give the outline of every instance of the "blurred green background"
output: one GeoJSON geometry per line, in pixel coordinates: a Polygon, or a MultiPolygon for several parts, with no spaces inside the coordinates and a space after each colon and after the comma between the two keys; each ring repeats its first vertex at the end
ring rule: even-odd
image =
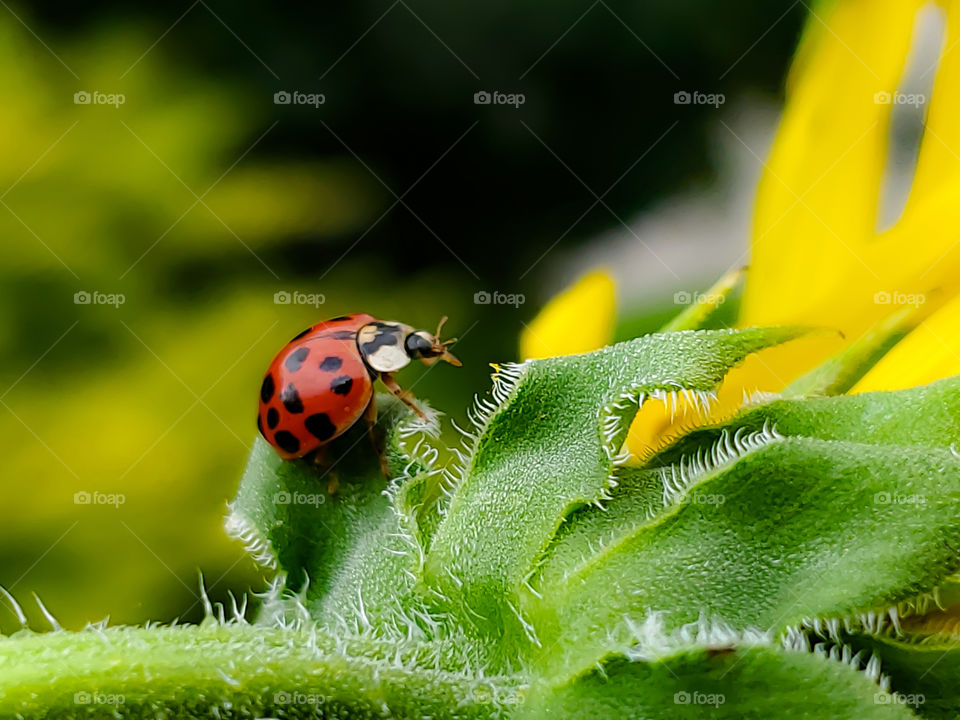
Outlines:
{"type": "MultiPolygon", "coordinates": [[[[233,4],[200,0],[192,4],[36,3],[0,7],[0,444],[3,466],[0,500],[0,581],[39,621],[35,592],[67,628],[109,616],[114,623],[201,618],[198,572],[215,600],[263,588],[263,577],[222,532],[222,518],[255,431],[256,392],[263,371],[278,347],[302,328],[326,317],[359,310],[429,328],[445,313],[465,367],[405,370],[405,385],[460,422],[473,394],[487,391],[488,362],[515,359],[517,335],[542,302],[568,277],[552,262],[674,194],[709,186],[715,175],[710,132],[718,121],[716,107],[675,105],[673,93],[687,89],[777,100],[806,6],[781,0],[598,2],[396,2],[233,4]],[[482,90],[525,94],[523,106],[476,105],[473,94],[482,90]],[[474,304],[474,293],[484,290],[526,295],[521,307],[474,304]],[[319,106],[274,103],[278,91],[324,94],[319,106]],[[275,303],[280,291],[323,295],[323,305],[275,303]],[[123,94],[123,104],[81,103],[83,93],[123,94]],[[121,294],[122,305],[97,302],[121,294]]],[[[630,308],[634,331],[654,323],[662,306],[630,308]]],[[[0,600],[0,629],[14,629],[15,614],[0,600]]]]}

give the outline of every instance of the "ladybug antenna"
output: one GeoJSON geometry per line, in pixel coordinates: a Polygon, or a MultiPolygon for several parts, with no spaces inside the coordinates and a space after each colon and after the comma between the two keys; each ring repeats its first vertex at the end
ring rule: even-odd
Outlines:
{"type": "Polygon", "coordinates": [[[448,318],[447,316],[443,316],[438,324],[436,332],[434,334],[434,340],[436,344],[443,346],[448,346],[457,342],[458,338],[452,338],[445,341],[440,341],[440,336],[442,329],[448,318]]]}
{"type": "Polygon", "coordinates": [[[451,353],[447,349],[448,346],[458,341],[456,337],[445,341],[440,341],[440,334],[444,325],[448,321],[448,316],[443,316],[438,324],[433,340],[435,351],[439,351],[438,355],[431,359],[433,363],[437,360],[442,360],[456,366],[461,366],[461,362],[451,353]]]}

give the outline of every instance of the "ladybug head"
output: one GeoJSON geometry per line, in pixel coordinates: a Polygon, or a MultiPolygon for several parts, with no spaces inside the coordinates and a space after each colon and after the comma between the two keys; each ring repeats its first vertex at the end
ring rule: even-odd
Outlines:
{"type": "Polygon", "coordinates": [[[456,340],[439,341],[439,332],[446,320],[445,316],[434,334],[399,323],[393,322],[376,321],[361,328],[357,337],[359,349],[365,363],[375,372],[393,372],[409,364],[412,359],[418,359],[430,366],[440,359],[456,366],[461,366],[460,361],[446,348],[456,340]]]}
{"type": "Polygon", "coordinates": [[[425,330],[417,330],[408,334],[404,342],[405,351],[412,359],[419,359],[429,366],[439,361],[444,361],[460,368],[462,364],[446,347],[456,342],[456,338],[444,341],[440,341],[440,332],[448,317],[444,316],[438,325],[436,332],[432,335],[425,330]]]}

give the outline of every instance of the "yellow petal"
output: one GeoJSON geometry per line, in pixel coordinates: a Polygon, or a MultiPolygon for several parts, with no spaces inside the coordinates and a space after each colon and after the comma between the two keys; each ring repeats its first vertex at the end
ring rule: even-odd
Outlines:
{"type": "MultiPolygon", "coordinates": [[[[870,245],[876,259],[870,264],[885,282],[879,289],[907,294],[923,293],[932,289],[951,294],[960,287],[960,247],[956,229],[960,224],[960,132],[960,55],[954,49],[960,42],[960,0],[940,0],[946,11],[946,30],[921,143],[917,167],[906,206],[900,220],[870,245]]],[[[928,73],[934,68],[922,68],[928,73]]]]}
{"type": "Polygon", "coordinates": [[[552,299],[531,323],[525,327],[520,340],[520,352],[523,359],[534,359],[588,352],[609,344],[613,338],[616,314],[616,291],[614,282],[608,273],[598,270],[587,274],[572,286],[552,299]]]}
{"type": "Polygon", "coordinates": [[[883,292],[905,298],[927,293],[931,290],[951,294],[960,287],[960,201],[960,176],[949,183],[942,183],[938,190],[912,200],[913,210],[892,227],[877,238],[872,248],[876,256],[873,266],[883,279],[883,284],[876,285],[883,292]]]}
{"type": "Polygon", "coordinates": [[[693,403],[680,397],[673,404],[653,399],[645,401],[631,424],[626,444],[634,460],[644,460],[667,445],[674,439],[698,427],[722,422],[730,418],[740,410],[745,401],[757,393],[772,393],[780,391],[796,376],[816,362],[816,358],[825,358],[840,347],[839,335],[818,333],[807,337],[799,338],[783,345],[768,348],[747,357],[743,363],[730,371],[718,389],[716,400],[707,406],[701,402],[693,403]]]}
{"type": "Polygon", "coordinates": [[[734,369],[718,390],[716,401],[705,404],[700,402],[694,403],[679,395],[674,400],[649,399],[645,401],[634,419],[629,430],[626,443],[633,460],[643,461],[667,445],[674,439],[698,427],[719,422],[733,415],[742,405],[744,398],[744,388],[734,369]]]}
{"type": "Polygon", "coordinates": [[[878,285],[866,248],[875,231],[880,186],[887,153],[890,104],[875,101],[879,93],[895,93],[908,55],[916,11],[924,3],[919,0],[838,0],[817,8],[811,19],[780,128],[758,190],[751,267],[740,318],[743,325],[822,324],[825,320],[851,335],[860,334],[876,317],[860,318],[878,285]],[[848,302],[837,302],[840,297],[856,298],[848,302]]]}
{"type": "Polygon", "coordinates": [[[925,384],[947,377],[960,374],[960,296],[957,296],[928,318],[899,343],[852,389],[850,393],[902,389],[925,384]]]}
{"type": "Polygon", "coordinates": [[[935,309],[932,303],[917,306],[899,307],[890,312],[888,316],[860,336],[847,343],[845,348],[792,382],[783,390],[782,396],[792,398],[847,393],[894,346],[921,323],[935,309]]]}

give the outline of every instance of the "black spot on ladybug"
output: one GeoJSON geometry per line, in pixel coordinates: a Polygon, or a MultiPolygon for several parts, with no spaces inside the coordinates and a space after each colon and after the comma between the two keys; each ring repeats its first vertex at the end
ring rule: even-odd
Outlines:
{"type": "Polygon", "coordinates": [[[266,437],[264,431],[261,418],[258,412],[257,421],[257,426],[259,433],[265,437],[266,437]]]}
{"type": "Polygon", "coordinates": [[[283,450],[288,453],[295,453],[299,451],[300,445],[298,439],[288,431],[282,430],[275,433],[274,438],[275,443],[283,450]]]}
{"type": "Polygon", "coordinates": [[[287,357],[284,363],[287,369],[293,372],[298,371],[306,359],[310,352],[308,348],[302,347],[296,350],[287,357]]]}
{"type": "Polygon", "coordinates": [[[336,428],[326,413],[318,413],[307,417],[304,424],[307,430],[321,441],[329,440],[336,433],[336,428]]]}
{"type": "Polygon", "coordinates": [[[302,413],[304,408],[298,392],[293,384],[288,384],[281,392],[279,397],[285,408],[289,412],[295,414],[302,413]]]}
{"type": "Polygon", "coordinates": [[[327,356],[318,366],[320,370],[331,372],[339,370],[342,365],[342,359],[335,356],[327,356]]]}
{"type": "Polygon", "coordinates": [[[350,316],[347,315],[343,316],[339,316],[331,319],[327,322],[343,322],[351,320],[353,318],[350,316]]]}
{"type": "Polygon", "coordinates": [[[379,326],[379,328],[373,339],[362,344],[361,351],[364,355],[373,355],[379,348],[398,344],[398,333],[396,328],[392,326],[379,326]]]}
{"type": "Polygon", "coordinates": [[[352,388],[353,379],[348,376],[338,376],[331,382],[330,387],[333,393],[340,395],[348,395],[352,388]]]}
{"type": "Polygon", "coordinates": [[[311,328],[307,328],[292,338],[291,339],[288,344],[294,342],[308,334],[310,332],[311,328]]]}
{"type": "Polygon", "coordinates": [[[272,430],[276,428],[279,422],[280,417],[278,411],[274,408],[270,408],[267,413],[267,423],[268,427],[272,430]]]}
{"type": "Polygon", "coordinates": [[[273,378],[271,374],[269,374],[264,378],[260,394],[262,402],[266,403],[272,398],[275,390],[275,386],[273,378]]]}
{"type": "Polygon", "coordinates": [[[356,338],[356,331],[346,330],[339,330],[337,331],[324,332],[321,337],[337,340],[351,340],[356,338]]]}

